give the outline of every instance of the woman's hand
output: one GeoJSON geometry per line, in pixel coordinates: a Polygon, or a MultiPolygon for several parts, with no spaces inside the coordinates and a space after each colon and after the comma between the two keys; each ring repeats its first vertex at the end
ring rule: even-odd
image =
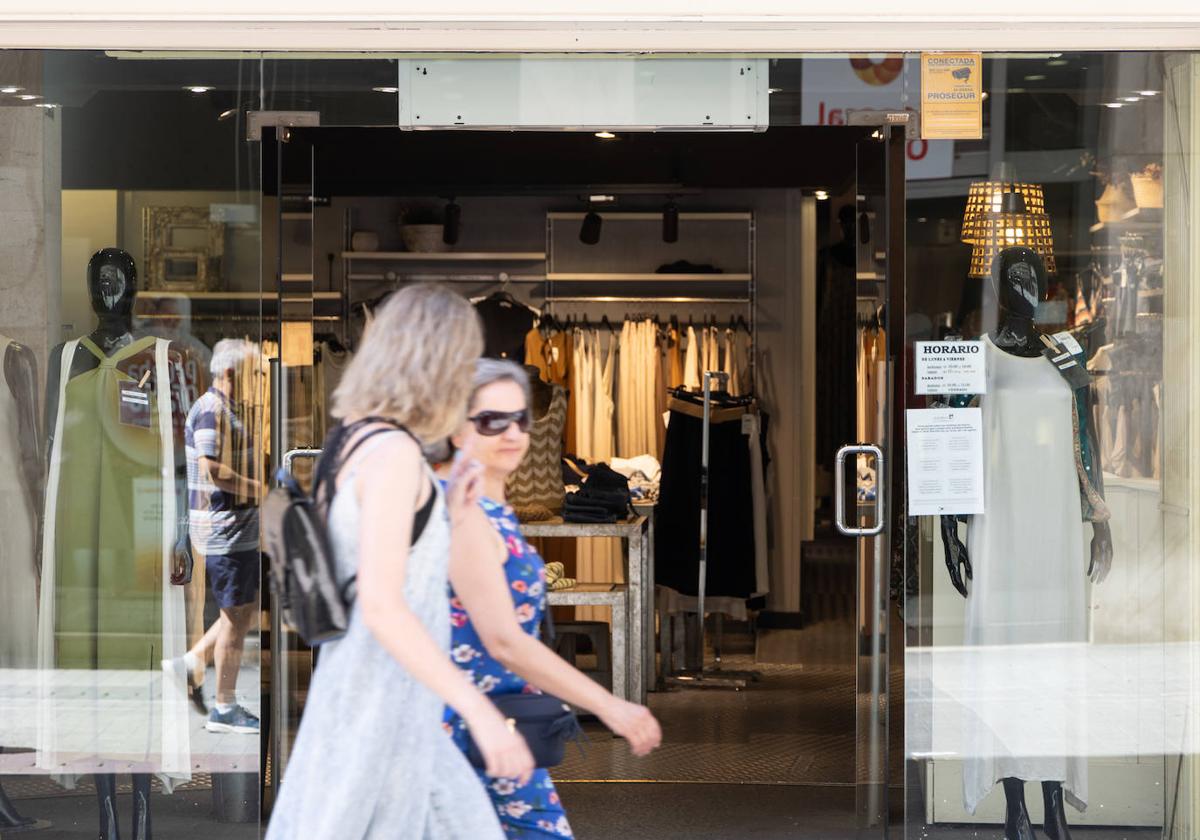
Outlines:
{"type": "Polygon", "coordinates": [[[489,703],[488,711],[480,715],[478,720],[468,720],[468,728],[485,761],[485,771],[490,777],[516,779],[519,786],[525,785],[529,780],[535,768],[532,755],[525,740],[489,703]]]}
{"type": "Polygon", "coordinates": [[[661,744],[662,736],[660,725],[648,708],[612,696],[609,706],[598,714],[602,722],[615,734],[627,740],[634,755],[643,757],[661,744]]]}
{"type": "Polygon", "coordinates": [[[449,517],[452,524],[462,522],[462,517],[475,508],[482,494],[483,465],[472,457],[468,448],[459,451],[447,477],[447,488],[446,501],[449,517]]]}

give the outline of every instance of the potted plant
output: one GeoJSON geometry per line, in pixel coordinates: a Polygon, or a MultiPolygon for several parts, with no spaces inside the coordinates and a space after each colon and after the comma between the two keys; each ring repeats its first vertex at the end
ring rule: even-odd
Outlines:
{"type": "Polygon", "coordinates": [[[1138,208],[1163,208],[1163,185],[1162,178],[1163,166],[1156,162],[1147,165],[1139,172],[1131,174],[1130,178],[1133,189],[1134,199],[1138,208]]]}
{"type": "Polygon", "coordinates": [[[399,230],[404,247],[407,251],[419,253],[439,253],[448,251],[450,247],[443,241],[444,223],[439,210],[424,206],[415,206],[402,211],[399,220],[399,230]]]}

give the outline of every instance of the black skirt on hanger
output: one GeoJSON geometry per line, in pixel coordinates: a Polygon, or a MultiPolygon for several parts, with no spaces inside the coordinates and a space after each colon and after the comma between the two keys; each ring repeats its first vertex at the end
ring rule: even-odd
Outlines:
{"type": "MultiPolygon", "coordinates": [[[[710,426],[707,595],[746,598],[755,592],[756,580],[750,454],[739,416],[710,426]]],[[[690,596],[698,595],[702,419],[672,409],[665,442],[659,500],[655,525],[655,582],[690,596]]]]}

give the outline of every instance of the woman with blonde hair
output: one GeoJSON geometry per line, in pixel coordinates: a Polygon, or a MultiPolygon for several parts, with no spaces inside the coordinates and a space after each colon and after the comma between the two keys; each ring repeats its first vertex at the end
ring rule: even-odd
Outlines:
{"type": "Polygon", "coordinates": [[[482,337],[477,315],[464,298],[437,286],[417,285],[397,292],[381,306],[333,397],[333,413],[341,422],[327,440],[324,456],[336,471],[317,501],[327,501],[329,531],[340,584],[354,583],[349,626],[344,638],[322,645],[298,735],[269,824],[267,840],[357,840],[361,838],[501,838],[496,813],[470,765],[441,728],[443,703],[463,717],[485,757],[489,775],[527,779],[534,763],[522,736],[511,731],[495,707],[466,681],[449,659],[450,619],[446,596],[451,526],[477,507],[479,467],[467,464],[456,470],[444,495],[423,457],[421,445],[444,438],[462,422],[482,337]]]}

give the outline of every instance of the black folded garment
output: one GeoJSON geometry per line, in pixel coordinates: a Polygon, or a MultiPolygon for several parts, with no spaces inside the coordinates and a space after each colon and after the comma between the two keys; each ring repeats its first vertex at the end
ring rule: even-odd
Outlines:
{"type": "Polygon", "coordinates": [[[567,494],[564,502],[563,515],[564,521],[585,523],[612,523],[628,518],[632,501],[627,478],[604,464],[598,464],[588,468],[588,475],[579,492],[567,494]]]}
{"type": "Polygon", "coordinates": [[[614,490],[623,491],[628,495],[629,489],[629,481],[625,476],[615,471],[606,464],[597,464],[588,468],[588,476],[583,489],[588,492],[595,490],[614,490]]]}
{"type": "Polygon", "coordinates": [[[565,522],[580,523],[614,523],[619,521],[619,515],[603,507],[571,502],[569,498],[563,507],[563,518],[565,522]]]}
{"type": "Polygon", "coordinates": [[[576,494],[578,503],[602,507],[617,513],[623,513],[632,501],[629,491],[601,490],[593,489],[586,485],[576,494]]]}

